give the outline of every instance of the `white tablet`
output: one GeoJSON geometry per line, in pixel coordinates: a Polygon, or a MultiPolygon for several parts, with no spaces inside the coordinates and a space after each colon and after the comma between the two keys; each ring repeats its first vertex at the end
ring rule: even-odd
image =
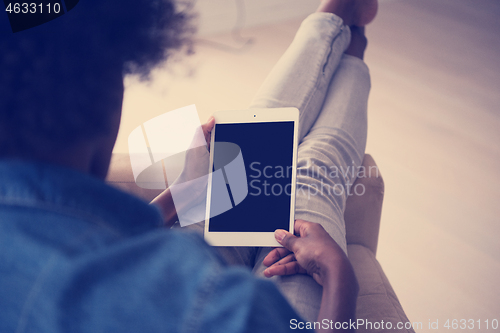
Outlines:
{"type": "Polygon", "coordinates": [[[222,111],[214,113],[215,125],[212,133],[210,149],[210,167],[205,224],[205,240],[213,246],[257,246],[261,247],[280,246],[274,237],[274,230],[283,229],[293,232],[295,201],[296,166],[298,139],[298,121],[299,113],[296,108],[276,108],[274,109],[254,109],[238,111],[222,111]]]}

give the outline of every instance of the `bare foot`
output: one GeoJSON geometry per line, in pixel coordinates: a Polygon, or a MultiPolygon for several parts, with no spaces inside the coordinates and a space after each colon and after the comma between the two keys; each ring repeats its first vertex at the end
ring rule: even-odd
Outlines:
{"type": "Polygon", "coordinates": [[[317,12],[328,12],[333,13],[343,19],[345,25],[351,26],[353,25],[362,27],[373,21],[377,13],[378,7],[378,0],[322,0],[318,9],[317,12]]]}
{"type": "Polygon", "coordinates": [[[356,4],[357,3],[355,15],[353,19],[355,25],[359,27],[363,27],[373,21],[376,16],[378,9],[378,0],[355,0],[356,4]]]}

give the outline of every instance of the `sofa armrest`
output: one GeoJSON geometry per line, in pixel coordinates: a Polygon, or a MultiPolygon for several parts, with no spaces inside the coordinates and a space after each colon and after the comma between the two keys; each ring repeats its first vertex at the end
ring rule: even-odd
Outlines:
{"type": "Polygon", "coordinates": [[[376,259],[374,253],[366,247],[358,244],[348,245],[348,255],[355,272],[358,281],[359,289],[356,308],[356,319],[364,321],[364,325],[358,326],[357,333],[372,332],[415,333],[414,329],[410,327],[409,321],[391,285],[382,268],[376,259]],[[384,322],[383,328],[379,325],[384,322]]]}
{"type": "Polygon", "coordinates": [[[355,194],[348,197],[344,215],[346,230],[346,238],[348,246],[348,257],[354,269],[360,289],[357,300],[356,317],[359,321],[364,321],[365,325],[359,326],[357,332],[383,332],[414,333],[414,329],[403,327],[410,323],[393,289],[382,268],[375,257],[377,248],[384,192],[384,183],[379,170],[373,158],[367,154],[364,158],[360,175],[353,185],[355,194]],[[381,325],[382,321],[386,324],[383,328],[376,325],[381,325]],[[397,325],[404,325],[400,330],[397,325]]]}
{"type": "Polygon", "coordinates": [[[360,175],[353,185],[353,193],[348,197],[344,214],[345,225],[346,229],[346,238],[347,244],[357,244],[362,245],[369,249],[376,254],[384,193],[384,183],[378,167],[372,157],[366,153],[360,171],[360,175]]]}

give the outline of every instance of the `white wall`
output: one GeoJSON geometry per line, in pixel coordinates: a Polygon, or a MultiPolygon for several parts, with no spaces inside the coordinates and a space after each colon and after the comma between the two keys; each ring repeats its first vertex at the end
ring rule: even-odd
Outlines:
{"type": "Polygon", "coordinates": [[[196,0],[194,8],[198,15],[198,35],[203,36],[230,31],[237,24],[238,16],[238,8],[244,7],[245,25],[247,27],[279,22],[288,19],[307,15],[312,12],[317,8],[319,1],[311,0],[196,0]]]}

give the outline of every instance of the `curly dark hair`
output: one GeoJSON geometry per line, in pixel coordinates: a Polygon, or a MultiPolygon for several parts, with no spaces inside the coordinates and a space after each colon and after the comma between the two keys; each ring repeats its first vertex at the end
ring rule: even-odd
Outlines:
{"type": "Polygon", "coordinates": [[[67,144],[99,134],[106,130],[106,119],[112,105],[116,105],[116,91],[122,90],[122,74],[138,74],[145,80],[153,68],[167,59],[174,51],[190,49],[191,36],[194,30],[190,23],[191,14],[178,12],[172,0],[81,0],[76,7],[61,17],[37,27],[16,33],[9,33],[0,37],[0,157],[23,152],[35,151],[41,143],[67,144]]]}

